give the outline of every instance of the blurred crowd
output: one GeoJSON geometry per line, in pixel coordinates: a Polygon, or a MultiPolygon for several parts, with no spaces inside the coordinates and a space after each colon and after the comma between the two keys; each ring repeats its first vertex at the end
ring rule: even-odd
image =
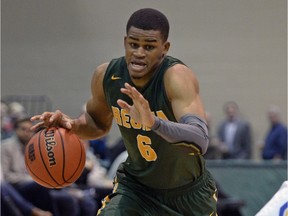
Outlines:
{"type": "MultiPolygon", "coordinates": [[[[238,104],[233,101],[228,101],[223,106],[225,117],[220,124],[216,126],[216,130],[215,134],[209,133],[210,141],[207,153],[203,156],[207,159],[253,159],[252,154],[254,144],[253,141],[252,130],[250,122],[242,117],[238,104]]],[[[287,127],[281,117],[281,109],[275,105],[270,105],[267,109],[266,115],[268,124],[268,130],[263,138],[263,142],[257,144],[257,147],[261,155],[259,156],[264,160],[287,160],[287,127]]],[[[208,127],[211,130],[212,120],[211,114],[207,111],[206,116],[208,127]]]]}
{"type": "MultiPolygon", "coordinates": [[[[43,216],[58,216],[63,215],[76,216],[87,216],[91,215],[95,216],[98,209],[101,205],[101,200],[112,191],[113,185],[113,179],[119,164],[127,159],[127,153],[123,141],[120,139],[112,145],[107,146],[107,137],[98,140],[82,141],[86,148],[86,164],[83,172],[79,179],[71,186],[61,189],[49,189],[41,186],[34,182],[27,172],[24,161],[24,148],[27,143],[33,134],[30,128],[32,124],[23,105],[17,102],[7,103],[1,100],[1,211],[1,215],[18,216],[24,215],[43,216]]],[[[252,159],[253,140],[250,122],[242,118],[238,104],[232,100],[224,104],[223,109],[226,117],[216,128],[215,133],[209,133],[210,143],[207,152],[204,157],[209,160],[244,159],[252,159]]],[[[274,105],[267,108],[267,117],[269,128],[260,147],[261,157],[264,160],[287,160],[287,127],[281,118],[281,110],[274,105]]],[[[240,215],[238,208],[232,213],[225,206],[221,206],[221,198],[228,200],[229,196],[219,189],[219,212],[219,216],[230,215],[240,215]]],[[[209,132],[213,124],[211,113],[206,113],[209,132]]],[[[245,205],[240,201],[237,208],[245,205]]]]}
{"type": "MultiPolygon", "coordinates": [[[[28,173],[24,161],[24,152],[25,146],[33,135],[35,133],[30,130],[33,124],[30,119],[23,105],[17,102],[7,103],[1,101],[1,186],[1,215],[14,216],[91,216],[95,216],[101,205],[101,200],[112,191],[114,174],[110,174],[111,177],[108,177],[108,165],[104,166],[104,162],[107,158],[100,157],[101,151],[95,155],[93,150],[90,146],[90,142],[82,140],[83,144],[86,148],[86,164],[81,176],[75,183],[70,186],[60,189],[51,189],[43,187],[35,182],[28,173]]],[[[101,149],[101,143],[96,147],[101,149]]]]}

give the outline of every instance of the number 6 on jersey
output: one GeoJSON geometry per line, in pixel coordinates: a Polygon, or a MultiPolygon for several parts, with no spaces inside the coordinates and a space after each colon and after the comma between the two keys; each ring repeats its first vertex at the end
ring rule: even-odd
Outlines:
{"type": "Polygon", "coordinates": [[[152,143],[150,138],[146,136],[141,135],[137,135],[137,142],[138,148],[140,152],[142,157],[147,161],[155,161],[157,159],[157,155],[155,151],[152,149],[151,145],[152,143]]]}

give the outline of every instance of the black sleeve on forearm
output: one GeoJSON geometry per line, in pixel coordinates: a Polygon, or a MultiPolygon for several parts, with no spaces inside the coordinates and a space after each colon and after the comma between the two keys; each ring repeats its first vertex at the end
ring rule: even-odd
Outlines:
{"type": "Polygon", "coordinates": [[[183,142],[193,146],[197,148],[200,152],[200,154],[204,154],[207,150],[209,141],[207,124],[203,119],[195,115],[190,114],[186,114],[180,118],[179,123],[165,120],[159,118],[155,116],[155,122],[151,129],[157,134],[163,138],[167,141],[171,143],[176,143],[183,142]]]}

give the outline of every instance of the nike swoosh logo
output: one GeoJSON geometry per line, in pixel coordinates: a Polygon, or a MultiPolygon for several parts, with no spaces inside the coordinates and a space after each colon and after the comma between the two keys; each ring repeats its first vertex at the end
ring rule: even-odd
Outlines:
{"type": "Polygon", "coordinates": [[[111,80],[118,80],[122,78],[120,77],[118,77],[114,75],[112,75],[111,80]]]}

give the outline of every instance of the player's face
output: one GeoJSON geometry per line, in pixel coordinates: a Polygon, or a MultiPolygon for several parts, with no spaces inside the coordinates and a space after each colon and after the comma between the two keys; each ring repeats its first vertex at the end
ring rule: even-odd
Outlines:
{"type": "Polygon", "coordinates": [[[135,85],[140,86],[140,87],[146,84],[153,75],[156,69],[162,61],[164,57],[168,51],[170,46],[170,43],[166,41],[164,42],[161,36],[160,31],[150,30],[144,30],[136,28],[132,26],[129,30],[127,35],[124,40],[125,44],[125,52],[126,61],[129,73],[131,78],[135,85]]]}

